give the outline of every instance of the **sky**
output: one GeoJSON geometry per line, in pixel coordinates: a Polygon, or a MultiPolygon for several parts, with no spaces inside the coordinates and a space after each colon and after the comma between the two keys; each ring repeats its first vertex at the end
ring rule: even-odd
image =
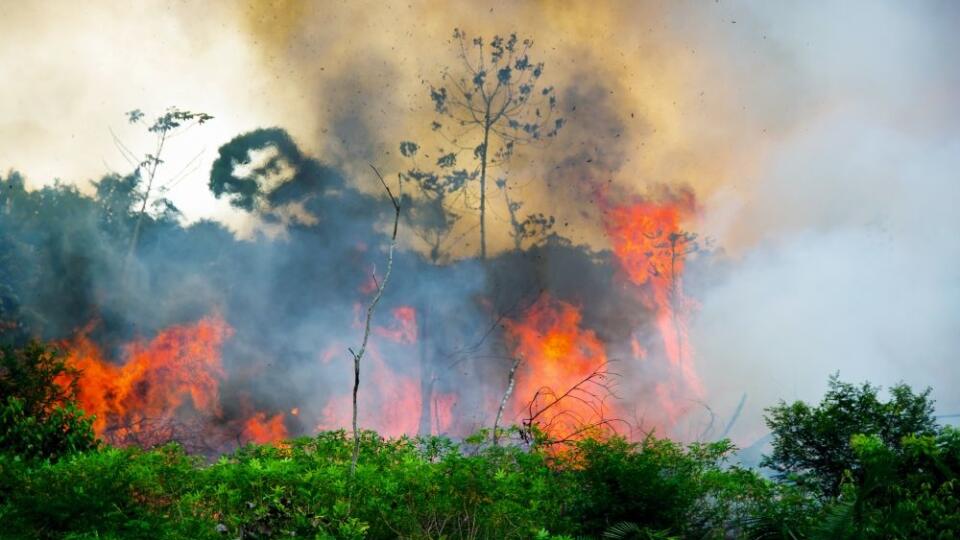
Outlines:
{"type": "MultiPolygon", "coordinates": [[[[595,211],[587,202],[595,184],[606,182],[627,194],[643,195],[660,186],[689,187],[696,193],[702,210],[687,227],[712,240],[726,261],[714,275],[691,284],[700,306],[690,331],[698,363],[717,409],[731,409],[744,393],[754,421],[774,399],[813,399],[822,393],[829,372],[888,385],[899,380],[936,387],[943,413],[960,412],[960,400],[946,390],[960,384],[960,245],[956,205],[960,199],[960,62],[960,4],[949,1],[852,1],[432,2],[200,2],[0,2],[0,125],[0,170],[19,169],[34,188],[58,180],[86,189],[104,173],[130,171],[116,141],[143,154],[150,141],[123,113],[138,108],[152,116],[173,105],[216,117],[173,140],[160,178],[179,178],[169,195],[188,221],[217,218],[243,236],[258,225],[209,193],[205,182],[218,147],[239,133],[259,127],[282,126],[309,152],[347,171],[364,190],[378,187],[365,171],[370,162],[389,172],[401,170],[398,142],[429,137],[429,86],[455,58],[450,44],[453,27],[475,35],[516,32],[533,38],[568,124],[553,145],[523,150],[508,173],[526,209],[555,214],[565,236],[601,248],[606,246],[595,211]]],[[[510,245],[504,211],[493,207],[493,249],[510,245]]]]}

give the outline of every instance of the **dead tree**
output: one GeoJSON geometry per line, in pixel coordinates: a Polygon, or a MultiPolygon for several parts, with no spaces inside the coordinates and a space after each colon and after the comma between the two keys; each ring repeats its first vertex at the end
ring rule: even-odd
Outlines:
{"type": "MultiPolygon", "coordinates": [[[[443,71],[441,86],[430,88],[430,95],[437,117],[431,122],[431,130],[441,135],[450,146],[438,148],[436,166],[444,176],[456,178],[456,191],[463,191],[475,181],[479,182],[478,198],[479,204],[480,258],[486,260],[487,250],[486,226],[487,200],[486,188],[488,171],[509,161],[519,146],[543,142],[554,138],[565,123],[564,119],[555,117],[558,104],[554,87],[540,84],[545,64],[531,60],[529,54],[534,44],[532,39],[521,39],[515,34],[495,36],[489,41],[477,36],[469,40],[462,30],[454,29],[453,38],[458,47],[459,69],[443,71]]],[[[402,155],[409,157],[420,147],[410,140],[401,144],[402,155]]]]}
{"type": "Polygon", "coordinates": [[[377,281],[375,271],[372,276],[376,287],[375,294],[367,308],[364,331],[362,341],[358,350],[348,349],[354,359],[354,382],[352,396],[352,426],[354,443],[350,471],[351,478],[355,473],[359,455],[360,441],[360,434],[358,428],[358,410],[357,399],[360,380],[360,363],[366,351],[371,328],[372,319],[375,309],[383,294],[391,274],[397,237],[401,209],[399,197],[400,192],[395,196],[377,169],[372,164],[371,167],[381,182],[389,197],[394,209],[394,220],[387,258],[387,267],[382,281],[377,281]]]}
{"type": "Polygon", "coordinates": [[[699,252],[701,248],[697,242],[697,234],[684,231],[670,233],[664,242],[659,243],[656,247],[669,250],[669,268],[664,272],[669,280],[669,289],[668,298],[671,314],[671,321],[674,331],[677,350],[677,362],[683,364],[683,336],[684,330],[680,310],[685,309],[681,278],[678,266],[682,265],[687,256],[699,252]]]}
{"type": "Polygon", "coordinates": [[[523,207],[523,203],[515,200],[510,197],[507,184],[505,179],[498,179],[496,185],[503,193],[511,227],[511,233],[514,243],[514,250],[522,251],[524,241],[532,239],[534,244],[547,238],[555,223],[555,218],[541,213],[529,214],[521,220],[518,215],[519,210],[523,207]]]}
{"type": "Polygon", "coordinates": [[[505,406],[513,391],[516,380],[515,378],[517,369],[522,361],[521,357],[517,357],[514,362],[508,374],[508,382],[507,387],[501,400],[493,426],[492,433],[492,439],[494,447],[498,445],[498,427],[502,417],[505,406]]]}

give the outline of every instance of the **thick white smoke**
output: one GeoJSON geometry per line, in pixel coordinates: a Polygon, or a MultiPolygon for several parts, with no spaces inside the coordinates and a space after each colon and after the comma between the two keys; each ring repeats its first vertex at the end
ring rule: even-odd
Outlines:
{"type": "Polygon", "coordinates": [[[781,399],[819,400],[830,373],[839,372],[842,379],[889,385],[901,380],[919,387],[933,386],[941,414],[960,412],[960,400],[953,389],[960,383],[960,213],[960,109],[955,101],[960,71],[947,54],[960,44],[948,27],[959,20],[955,6],[853,2],[836,5],[793,5],[788,11],[766,4],[749,12],[764,31],[764,40],[774,39],[795,85],[762,87],[780,93],[783,107],[797,106],[790,128],[770,144],[765,155],[744,180],[749,188],[720,190],[707,202],[706,232],[737,246],[735,260],[719,284],[706,289],[692,335],[715,410],[730,415],[743,392],[748,394],[747,405],[732,435],[743,445],[762,435],[761,409],[781,399]]]}

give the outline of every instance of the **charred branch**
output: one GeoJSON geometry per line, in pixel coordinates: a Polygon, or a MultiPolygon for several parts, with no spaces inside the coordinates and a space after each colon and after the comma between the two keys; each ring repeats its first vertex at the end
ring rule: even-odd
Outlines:
{"type": "MultiPolygon", "coordinates": [[[[377,281],[374,273],[374,281],[376,285],[376,290],[372,299],[367,308],[363,336],[359,349],[355,352],[352,348],[348,349],[354,360],[354,382],[352,394],[352,410],[353,450],[350,469],[351,478],[355,473],[359,455],[360,439],[360,433],[358,427],[358,409],[357,400],[360,381],[360,365],[367,348],[373,315],[387,285],[392,271],[401,209],[399,199],[393,193],[378,170],[371,164],[372,168],[386,191],[394,210],[394,219],[387,257],[387,267],[382,281],[377,281]]],[[[403,188],[400,183],[398,190],[403,188]]]]}

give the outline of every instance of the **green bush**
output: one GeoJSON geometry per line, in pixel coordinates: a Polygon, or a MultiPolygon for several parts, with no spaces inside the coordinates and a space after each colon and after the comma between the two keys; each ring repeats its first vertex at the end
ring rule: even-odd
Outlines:
{"type": "Polygon", "coordinates": [[[841,498],[838,502],[838,521],[829,532],[836,538],[884,539],[889,538],[960,538],[960,430],[946,428],[934,436],[906,436],[901,442],[900,451],[893,450],[875,435],[858,435],[853,437],[852,444],[862,472],[861,479],[857,480],[849,475],[841,498]]]}
{"type": "Polygon", "coordinates": [[[783,402],[767,410],[766,422],[773,435],[773,452],[762,460],[761,464],[774,470],[779,478],[802,483],[818,489],[827,497],[837,496],[846,471],[859,475],[859,463],[851,442],[852,437],[859,434],[873,435],[891,450],[897,451],[904,437],[915,435],[926,436],[935,434],[937,430],[929,388],[920,393],[914,393],[908,385],[900,384],[890,388],[891,399],[883,402],[879,397],[879,388],[866,383],[859,386],[839,381],[834,375],[829,382],[829,390],[820,404],[814,407],[800,401],[790,404],[783,402]]]}
{"type": "Polygon", "coordinates": [[[0,453],[9,453],[25,459],[56,459],[64,455],[95,448],[97,444],[92,427],[92,421],[75,405],[76,375],[56,350],[34,342],[21,349],[0,348],[0,453]]]}
{"type": "Polygon", "coordinates": [[[478,455],[466,455],[453,442],[441,438],[384,440],[372,433],[364,432],[356,477],[349,479],[351,440],[342,430],[290,441],[289,447],[247,446],[202,472],[203,488],[192,501],[203,516],[213,520],[223,516],[222,524],[234,535],[288,535],[345,538],[442,538],[530,538],[544,523],[555,519],[558,506],[551,503],[547,477],[550,473],[541,455],[513,449],[492,448],[478,455]]]}
{"type": "Polygon", "coordinates": [[[212,527],[201,524],[191,517],[177,514],[179,501],[192,489],[196,476],[198,461],[184,454],[176,445],[150,450],[109,448],[67,456],[55,462],[36,462],[29,464],[8,456],[0,457],[0,479],[4,495],[0,508],[5,538],[110,538],[141,539],[203,537],[198,535],[182,536],[184,532],[213,531],[212,527]]]}
{"type": "Polygon", "coordinates": [[[8,457],[0,459],[0,487],[5,495],[0,513],[13,538],[286,538],[291,537],[355,539],[431,538],[508,539],[598,537],[625,521],[651,538],[722,537],[756,494],[736,495],[738,485],[766,485],[753,472],[720,466],[732,447],[725,443],[684,447],[668,441],[650,438],[636,445],[617,438],[609,441],[582,441],[560,454],[511,446],[459,445],[442,438],[384,440],[372,432],[363,433],[359,465],[354,478],[349,475],[351,440],[342,430],[294,440],[282,445],[248,445],[212,464],[201,463],[174,446],[145,450],[108,448],[69,456],[55,462],[29,462],[8,457]]]}
{"type": "Polygon", "coordinates": [[[622,522],[634,523],[653,529],[664,529],[679,532],[688,528],[696,506],[707,494],[707,484],[701,480],[710,472],[720,473],[720,463],[733,448],[724,442],[711,445],[693,445],[687,450],[672,441],[649,437],[637,444],[617,438],[607,441],[586,440],[578,442],[561,459],[570,484],[569,501],[571,519],[578,523],[575,533],[598,536],[615,524],[622,522]]]}
{"type": "Polygon", "coordinates": [[[342,430],[272,445],[246,445],[210,464],[173,445],[146,450],[97,447],[89,433],[89,420],[71,404],[68,386],[49,387],[64,370],[53,353],[36,348],[6,354],[1,389],[7,393],[2,419],[4,444],[0,459],[0,539],[264,539],[296,537],[318,539],[509,539],[572,540],[576,538],[636,539],[819,539],[954,538],[960,536],[960,431],[928,427],[926,397],[899,386],[889,404],[876,400],[875,389],[832,383],[832,392],[819,408],[794,404],[781,413],[805,412],[797,430],[779,423],[773,448],[803,454],[817,432],[831,448],[823,452],[841,472],[831,475],[826,467],[798,469],[809,481],[796,481],[797,475],[774,480],[727,462],[735,448],[727,441],[685,445],[652,436],[634,443],[620,438],[576,440],[559,449],[534,436],[529,446],[491,445],[488,431],[459,443],[441,437],[384,439],[371,432],[362,433],[360,459],[354,476],[350,474],[352,439],[342,430]],[[872,411],[866,420],[850,416],[856,410],[872,411]],[[842,440],[858,426],[872,428],[842,440]],[[821,488],[836,485],[836,495],[821,488]]]}

